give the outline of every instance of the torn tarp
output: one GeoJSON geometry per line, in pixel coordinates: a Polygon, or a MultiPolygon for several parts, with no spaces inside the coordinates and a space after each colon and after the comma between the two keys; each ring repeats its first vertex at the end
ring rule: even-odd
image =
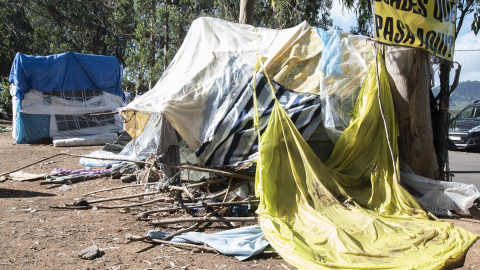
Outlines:
{"type": "MultiPolygon", "coordinates": [[[[172,238],[172,242],[186,243],[201,244],[205,244],[216,249],[222,254],[235,256],[238,260],[245,260],[253,256],[260,254],[269,244],[263,237],[264,235],[260,226],[248,226],[235,229],[218,232],[217,233],[207,234],[195,232],[190,232],[179,235],[172,238]]],[[[152,230],[148,232],[148,236],[153,239],[161,239],[171,234],[165,232],[152,230]]]]}
{"type": "Polygon", "coordinates": [[[430,179],[417,175],[412,171],[408,172],[402,171],[401,175],[402,183],[422,205],[435,215],[442,216],[450,216],[449,211],[455,211],[461,214],[470,214],[469,208],[473,206],[475,200],[480,197],[480,193],[475,185],[455,182],[448,182],[430,179]]]}
{"type": "Polygon", "coordinates": [[[392,98],[384,63],[380,62],[380,90],[377,85],[375,66],[370,70],[357,100],[349,126],[340,137],[328,162],[322,163],[303,139],[281,106],[276,102],[267,128],[260,139],[256,181],[256,194],[261,198],[257,212],[262,229],[273,248],[279,252],[286,261],[301,269],[440,269],[449,259],[462,255],[479,237],[447,222],[431,220],[420,204],[400,185],[395,176],[396,172],[387,141],[387,135],[391,140],[394,155],[399,156],[396,141],[398,133],[392,98]],[[379,96],[389,130],[388,135],[382,119],[379,96]]]}
{"type": "MultiPolygon", "coordinates": [[[[202,145],[196,150],[196,154],[201,164],[208,166],[213,165],[239,165],[253,161],[256,157],[258,152],[258,141],[253,124],[254,111],[253,102],[253,94],[251,81],[242,88],[230,92],[224,97],[225,101],[219,104],[217,108],[210,108],[212,112],[224,112],[224,114],[216,114],[214,118],[206,127],[205,136],[202,140],[202,145]]],[[[311,136],[321,121],[321,103],[320,96],[311,94],[304,94],[293,92],[275,83],[276,98],[284,108],[305,140],[311,136]]],[[[260,129],[265,130],[274,103],[267,84],[267,80],[262,73],[258,73],[256,78],[257,86],[256,90],[259,109],[260,129]]],[[[221,92],[227,92],[224,88],[221,92]]]]}

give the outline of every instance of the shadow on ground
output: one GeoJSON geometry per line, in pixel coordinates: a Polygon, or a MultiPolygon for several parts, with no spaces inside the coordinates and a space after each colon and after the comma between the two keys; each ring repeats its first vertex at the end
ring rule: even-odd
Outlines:
{"type": "Polygon", "coordinates": [[[20,198],[39,197],[49,197],[56,196],[55,194],[39,192],[30,191],[26,190],[20,190],[10,189],[0,188],[0,198],[20,198]]]}

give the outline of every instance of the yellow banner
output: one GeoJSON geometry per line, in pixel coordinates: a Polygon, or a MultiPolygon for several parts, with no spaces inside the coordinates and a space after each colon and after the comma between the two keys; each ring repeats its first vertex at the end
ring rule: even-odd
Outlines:
{"type": "Polygon", "coordinates": [[[374,19],[375,23],[374,32],[378,41],[389,44],[400,45],[425,49],[434,55],[451,61],[453,57],[455,38],[456,16],[456,2],[449,0],[375,0],[375,14],[374,19]]]}

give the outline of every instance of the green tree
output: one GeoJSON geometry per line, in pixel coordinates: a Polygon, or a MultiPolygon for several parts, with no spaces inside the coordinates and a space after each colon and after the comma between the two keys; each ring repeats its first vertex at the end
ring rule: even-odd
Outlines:
{"type": "Polygon", "coordinates": [[[8,77],[9,75],[11,66],[16,53],[20,51],[26,52],[30,52],[30,44],[32,44],[34,40],[34,30],[30,24],[27,12],[24,8],[13,1],[4,0],[0,0],[0,78],[8,77]]]}
{"type": "Polygon", "coordinates": [[[9,91],[9,83],[7,78],[6,77],[0,80],[0,114],[2,111],[9,114],[13,113],[12,112],[12,102],[9,91]]]}
{"type": "Polygon", "coordinates": [[[282,29],[295,26],[303,21],[307,21],[310,25],[326,29],[332,25],[332,21],[330,18],[330,10],[332,6],[332,1],[330,0],[315,1],[299,0],[276,0],[272,1],[256,1],[255,14],[255,25],[264,27],[282,29]]]}
{"type": "MultiPolygon", "coordinates": [[[[201,16],[216,17],[234,22],[238,21],[240,0],[217,0],[213,1],[203,0],[119,0],[115,1],[101,0],[67,1],[59,0],[0,0],[1,33],[0,76],[8,76],[15,53],[20,52],[33,55],[47,55],[71,51],[85,53],[116,56],[124,67],[124,85],[134,84],[137,91],[145,91],[152,88],[161,76],[180,47],[192,21],[201,16]]],[[[257,0],[255,4],[254,25],[279,29],[293,26],[305,20],[312,25],[326,28],[332,24],[329,15],[331,0],[316,1],[294,0],[257,0]]]]}
{"type": "Polygon", "coordinates": [[[128,1],[95,1],[91,0],[83,1],[39,0],[32,1],[22,0],[18,4],[28,11],[30,23],[34,29],[34,43],[32,47],[38,55],[61,53],[67,51],[104,55],[112,55],[117,57],[122,64],[123,62],[124,50],[128,41],[128,27],[131,26],[130,17],[125,14],[128,10],[129,6],[128,1]],[[122,34],[127,29],[127,35],[122,34]]]}
{"type": "Polygon", "coordinates": [[[169,0],[165,1],[147,0],[135,0],[133,6],[133,15],[135,25],[130,46],[127,48],[125,57],[127,66],[125,71],[127,80],[134,81],[136,85],[137,92],[144,91],[151,89],[161,76],[173,58],[176,52],[181,45],[191,22],[197,17],[208,14],[208,10],[212,10],[213,6],[206,1],[193,1],[169,0]]]}

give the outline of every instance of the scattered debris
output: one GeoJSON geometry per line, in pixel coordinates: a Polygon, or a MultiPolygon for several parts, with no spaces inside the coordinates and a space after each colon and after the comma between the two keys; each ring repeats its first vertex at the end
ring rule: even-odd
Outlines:
{"type": "Polygon", "coordinates": [[[12,130],[12,128],[4,127],[5,126],[0,126],[0,132],[11,132],[12,130]]]}
{"type": "Polygon", "coordinates": [[[72,189],[72,187],[70,185],[64,184],[57,189],[64,191],[72,189]]]}
{"type": "Polygon", "coordinates": [[[78,251],[78,256],[83,259],[86,260],[92,260],[100,256],[101,254],[100,250],[97,245],[93,245],[89,247],[79,252],[78,251]]]}
{"type": "Polygon", "coordinates": [[[34,174],[28,173],[21,171],[17,171],[19,172],[15,172],[8,174],[8,179],[12,180],[13,181],[32,181],[41,179],[45,179],[48,175],[49,174],[34,174]]]}
{"type": "Polygon", "coordinates": [[[58,184],[60,185],[68,183],[73,183],[105,177],[112,177],[137,170],[136,164],[132,163],[121,163],[109,169],[103,169],[97,170],[89,168],[88,167],[83,169],[77,170],[60,169],[56,169],[50,173],[46,181],[40,183],[43,185],[46,184],[58,184]]]}

